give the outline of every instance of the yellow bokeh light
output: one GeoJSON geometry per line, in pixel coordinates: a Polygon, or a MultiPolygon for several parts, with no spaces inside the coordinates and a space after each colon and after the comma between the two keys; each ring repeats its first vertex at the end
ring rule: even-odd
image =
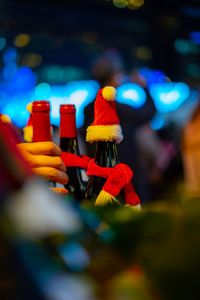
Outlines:
{"type": "Polygon", "coordinates": [[[129,0],[128,3],[129,1],[128,8],[131,9],[137,9],[141,7],[144,3],[144,0],[129,0]]]}
{"type": "Polygon", "coordinates": [[[113,0],[113,4],[117,7],[119,8],[123,8],[127,6],[128,4],[128,0],[113,0]]]}
{"type": "Polygon", "coordinates": [[[23,57],[22,62],[22,64],[32,68],[36,68],[37,67],[41,64],[42,60],[42,58],[40,54],[32,53],[28,54],[27,54],[23,57]]]}
{"type": "Polygon", "coordinates": [[[85,32],[82,37],[82,38],[85,43],[92,44],[96,43],[98,39],[98,35],[97,32],[91,31],[87,32],[85,32]]]}
{"type": "Polygon", "coordinates": [[[152,50],[150,48],[143,46],[139,47],[136,50],[136,55],[139,59],[146,60],[150,60],[152,57],[152,50]]]}
{"type": "Polygon", "coordinates": [[[26,34],[20,34],[16,36],[14,40],[14,45],[17,47],[24,47],[28,45],[30,41],[31,38],[30,35],[26,34]]]}

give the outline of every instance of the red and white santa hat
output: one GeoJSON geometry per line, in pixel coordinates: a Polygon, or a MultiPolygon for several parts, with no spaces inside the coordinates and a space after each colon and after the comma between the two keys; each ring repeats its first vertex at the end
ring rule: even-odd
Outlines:
{"type": "Polygon", "coordinates": [[[111,86],[106,86],[98,91],[95,102],[94,107],[94,120],[92,124],[87,128],[86,141],[90,142],[103,141],[114,141],[118,143],[122,141],[123,137],[121,128],[119,120],[116,109],[116,104],[115,100],[116,94],[116,89],[111,86]]]}

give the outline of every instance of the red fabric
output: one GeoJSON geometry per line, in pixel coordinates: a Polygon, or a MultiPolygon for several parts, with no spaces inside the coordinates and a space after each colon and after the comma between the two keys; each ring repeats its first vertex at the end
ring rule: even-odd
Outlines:
{"type": "Polygon", "coordinates": [[[107,179],[111,174],[113,172],[113,168],[103,167],[100,166],[95,163],[94,159],[91,159],[88,166],[87,173],[88,176],[98,176],[103,177],[107,179]]]}
{"type": "Polygon", "coordinates": [[[87,156],[78,156],[74,154],[67,152],[62,152],[61,155],[61,157],[66,167],[79,167],[83,169],[87,169],[89,161],[92,159],[87,156]]]}
{"type": "Polygon", "coordinates": [[[94,120],[91,126],[96,125],[113,125],[118,124],[119,126],[119,119],[116,110],[116,102],[114,101],[108,101],[102,97],[102,90],[104,89],[100,89],[98,92],[95,102],[94,109],[94,120]]]}
{"type": "Polygon", "coordinates": [[[134,189],[134,188],[131,182],[130,182],[124,186],[125,203],[128,204],[132,206],[138,205],[140,204],[140,200],[134,189]]]}
{"type": "Polygon", "coordinates": [[[120,192],[122,188],[123,188],[125,184],[129,183],[133,175],[133,173],[129,167],[127,165],[120,163],[113,168],[113,172],[112,173],[107,180],[102,189],[110,194],[114,196],[117,196],[120,192]]]}
{"type": "Polygon", "coordinates": [[[106,178],[107,180],[104,185],[102,189],[103,190],[115,197],[119,194],[122,189],[124,190],[125,202],[125,203],[131,205],[129,206],[134,206],[140,204],[140,200],[133,187],[131,180],[133,176],[133,173],[131,169],[125,164],[121,163],[112,168],[101,167],[96,164],[94,160],[95,159],[91,159],[88,166],[87,173],[88,176],[100,176],[106,178]]]}
{"type": "Polygon", "coordinates": [[[88,156],[78,156],[72,153],[62,152],[61,157],[64,162],[65,166],[70,167],[79,167],[87,170],[87,176],[99,176],[107,179],[102,189],[103,190],[115,197],[119,194],[122,189],[124,190],[125,199],[125,203],[134,206],[140,204],[140,200],[133,187],[131,180],[133,176],[132,170],[125,164],[121,163],[112,168],[101,167],[95,163],[94,159],[89,158],[88,156]]]}

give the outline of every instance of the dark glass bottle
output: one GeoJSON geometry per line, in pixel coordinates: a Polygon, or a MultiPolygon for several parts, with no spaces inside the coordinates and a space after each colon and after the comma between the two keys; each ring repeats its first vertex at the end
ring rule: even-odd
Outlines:
{"type": "MultiPolygon", "coordinates": [[[[96,141],[95,161],[99,166],[106,167],[113,167],[117,164],[119,163],[117,148],[116,143],[114,142],[110,142],[98,141],[97,143],[96,141]]],[[[97,196],[101,190],[105,182],[105,178],[95,176],[91,176],[88,181],[88,182],[85,194],[85,198],[88,199],[92,199],[92,198],[97,196]]]]}
{"type": "MultiPolygon", "coordinates": [[[[62,104],[64,105],[60,105],[60,147],[63,152],[67,152],[72,153],[78,155],[80,155],[79,147],[78,142],[77,136],[76,119],[76,115],[75,117],[76,112],[75,105],[71,104],[62,104]]],[[[68,167],[67,169],[67,173],[69,180],[66,186],[65,187],[74,195],[77,200],[80,200],[84,198],[85,186],[85,184],[82,178],[81,171],[81,169],[76,167],[68,167]]]]}

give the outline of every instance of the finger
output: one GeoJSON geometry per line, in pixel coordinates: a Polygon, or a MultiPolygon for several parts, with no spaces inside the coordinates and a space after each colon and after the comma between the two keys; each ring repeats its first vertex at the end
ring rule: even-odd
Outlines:
{"type": "Polygon", "coordinates": [[[30,164],[33,167],[47,166],[52,167],[59,169],[64,172],[66,172],[66,168],[63,161],[62,160],[59,156],[39,155],[41,151],[39,152],[38,150],[38,154],[34,154],[34,155],[30,153],[27,146],[29,144],[25,143],[21,143],[23,144],[17,144],[18,148],[25,158],[30,164]]]}
{"type": "Polygon", "coordinates": [[[60,156],[61,154],[61,150],[56,144],[52,142],[47,141],[45,142],[24,143],[21,143],[17,145],[18,149],[22,151],[26,151],[32,154],[49,155],[56,156],[60,156]]]}
{"type": "Polygon", "coordinates": [[[59,194],[65,195],[69,193],[69,191],[67,189],[63,188],[51,188],[51,190],[59,194]]]}
{"type": "Polygon", "coordinates": [[[49,167],[40,167],[36,168],[33,168],[33,172],[49,180],[57,182],[62,184],[66,184],[68,182],[68,178],[67,174],[57,169],[49,167]]]}
{"type": "Polygon", "coordinates": [[[59,156],[54,156],[42,155],[38,155],[26,154],[27,161],[30,163],[33,168],[40,167],[50,167],[55,168],[61,171],[66,172],[66,168],[62,160],[59,156]]]}

